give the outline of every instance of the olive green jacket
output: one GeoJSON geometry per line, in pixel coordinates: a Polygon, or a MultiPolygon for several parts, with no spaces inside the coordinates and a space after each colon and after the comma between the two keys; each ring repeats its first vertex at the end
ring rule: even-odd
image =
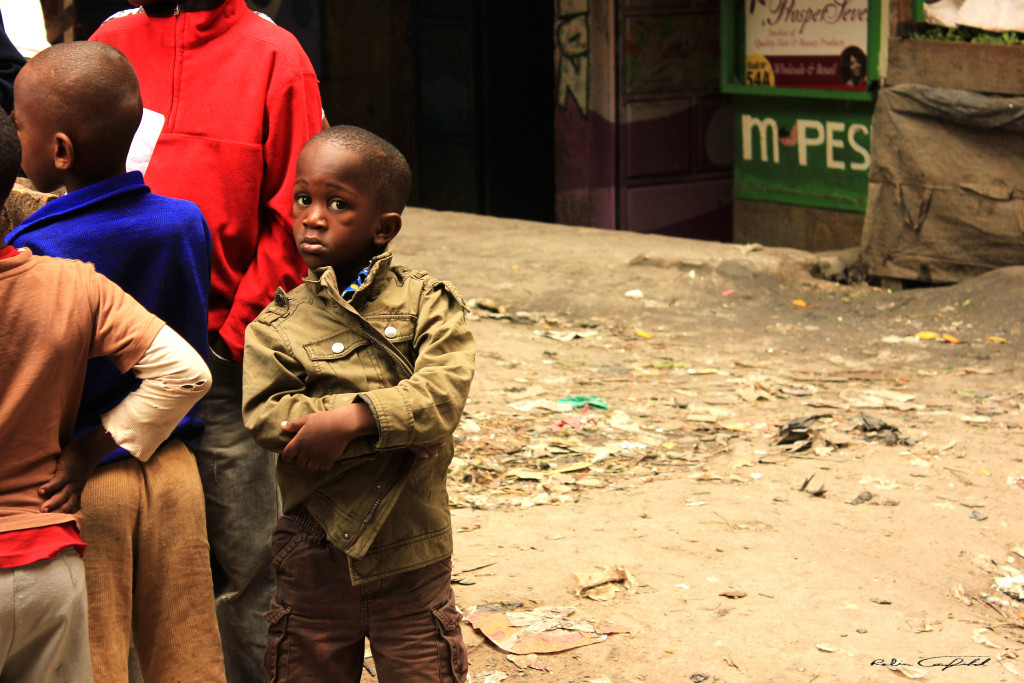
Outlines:
{"type": "Polygon", "coordinates": [[[391,265],[390,251],[375,258],[362,288],[345,302],[332,268],[311,271],[303,283],[286,295],[280,288],[273,301],[247,329],[243,370],[243,418],[258,444],[280,454],[292,436],[281,429],[282,421],[360,400],[368,404],[377,420],[378,435],[352,440],[337,464],[328,472],[312,472],[279,459],[278,476],[285,511],[302,504],[325,530],[328,539],[347,554],[354,585],[425,566],[451,555],[452,536],[446,484],[447,470],[453,455],[452,433],[458,425],[474,373],[475,345],[464,318],[465,303],[450,284],[432,279],[426,273],[391,265]],[[435,458],[414,458],[408,446],[444,443],[435,458]]]}

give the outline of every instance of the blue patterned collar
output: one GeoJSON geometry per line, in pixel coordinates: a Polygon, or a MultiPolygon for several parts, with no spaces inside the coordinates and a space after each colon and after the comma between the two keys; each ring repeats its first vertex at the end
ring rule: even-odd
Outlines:
{"type": "Polygon", "coordinates": [[[343,300],[350,301],[354,295],[362,286],[369,272],[370,267],[368,266],[359,272],[355,279],[342,293],[343,300]]]}

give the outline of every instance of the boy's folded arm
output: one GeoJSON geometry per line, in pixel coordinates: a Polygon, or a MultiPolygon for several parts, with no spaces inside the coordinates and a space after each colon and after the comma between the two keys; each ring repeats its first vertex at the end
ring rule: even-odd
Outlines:
{"type": "Polygon", "coordinates": [[[461,304],[439,283],[434,287],[426,289],[421,303],[413,342],[417,351],[413,375],[394,386],[360,393],[359,398],[370,406],[377,421],[379,437],[376,447],[382,449],[436,444],[449,438],[459,424],[474,373],[475,343],[465,321],[461,304]]]}
{"type": "Polygon", "coordinates": [[[337,394],[320,397],[308,397],[304,370],[299,362],[289,353],[288,347],[274,327],[257,322],[247,327],[243,370],[242,413],[244,424],[261,447],[280,454],[295,435],[282,429],[282,423],[316,412],[322,412],[353,402],[356,394],[337,394]]]}

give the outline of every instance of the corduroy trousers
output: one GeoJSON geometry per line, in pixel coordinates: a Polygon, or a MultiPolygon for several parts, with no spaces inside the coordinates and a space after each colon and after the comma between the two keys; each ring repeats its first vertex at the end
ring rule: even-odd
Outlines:
{"type": "Polygon", "coordinates": [[[225,679],[223,656],[215,611],[203,492],[194,455],[182,442],[173,440],[161,447],[146,463],[131,458],[98,468],[83,491],[82,504],[85,519],[82,536],[86,543],[85,564],[89,603],[89,636],[94,680],[106,683],[128,683],[129,646],[133,636],[146,683],[195,682],[223,683],[225,679]]]}

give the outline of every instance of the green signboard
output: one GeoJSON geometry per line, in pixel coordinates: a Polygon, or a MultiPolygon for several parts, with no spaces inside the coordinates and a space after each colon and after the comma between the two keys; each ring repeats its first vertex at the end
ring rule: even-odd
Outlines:
{"type": "Polygon", "coordinates": [[[866,207],[870,153],[870,133],[882,32],[883,3],[879,0],[753,0],[739,4],[733,0],[721,0],[721,91],[734,95],[734,198],[785,203],[828,209],[863,212],[866,207]]]}
{"type": "Polygon", "coordinates": [[[748,97],[735,96],[734,101],[735,148],[734,155],[734,197],[743,199],[778,202],[823,208],[863,212],[866,207],[868,176],[870,164],[870,131],[873,102],[820,99],[748,97]]]}

